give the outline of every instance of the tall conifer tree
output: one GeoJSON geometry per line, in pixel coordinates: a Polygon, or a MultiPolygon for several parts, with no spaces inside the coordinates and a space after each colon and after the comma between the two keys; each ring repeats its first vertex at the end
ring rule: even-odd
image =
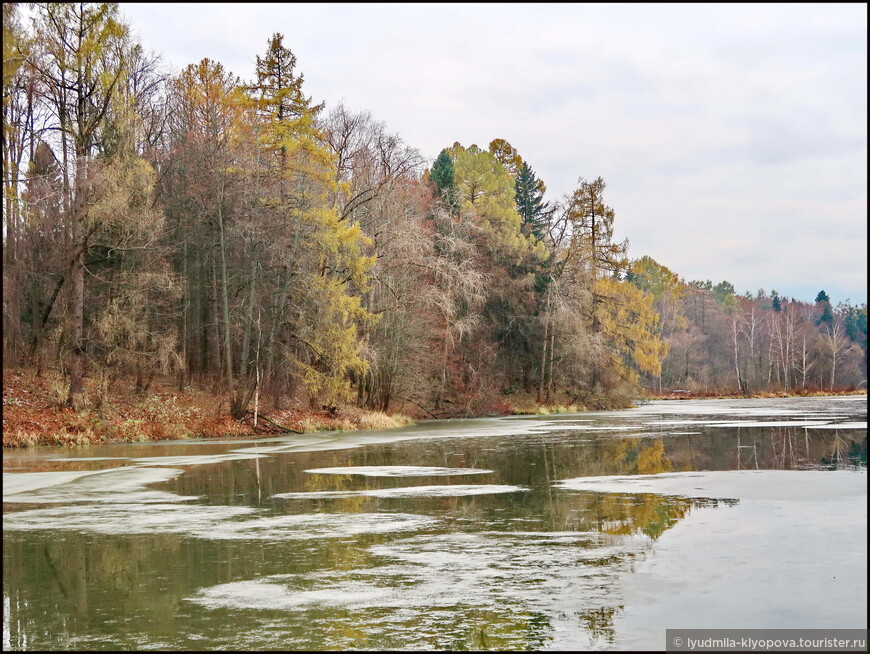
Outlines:
{"type": "Polygon", "coordinates": [[[515,199],[518,211],[523,220],[523,232],[533,234],[537,241],[543,240],[546,229],[546,212],[549,204],[543,202],[543,195],[540,182],[533,170],[525,161],[518,172],[515,182],[515,199]]]}
{"type": "Polygon", "coordinates": [[[458,209],[458,200],[456,190],[454,162],[445,148],[435,160],[430,171],[430,178],[436,189],[437,195],[443,199],[448,209],[454,214],[458,209]]]}

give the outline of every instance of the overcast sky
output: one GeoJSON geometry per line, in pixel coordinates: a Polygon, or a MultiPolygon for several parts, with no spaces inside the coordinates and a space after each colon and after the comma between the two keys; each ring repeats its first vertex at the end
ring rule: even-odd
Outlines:
{"type": "Polygon", "coordinates": [[[330,107],[341,101],[349,108],[366,110],[431,160],[454,141],[486,147],[493,138],[506,138],[547,184],[549,200],[572,192],[580,176],[607,180],[606,202],[615,209],[617,238],[629,238],[631,257],[649,255],[684,278],[732,281],[739,293],[763,288],[811,302],[822,288],[834,301],[867,302],[867,6],[863,4],[590,5],[540,4],[425,5],[411,4],[120,4],[145,47],[161,53],[176,70],[209,56],[246,80],[253,78],[254,56],[264,53],[269,35],[281,31],[305,78],[305,92],[330,107]]]}

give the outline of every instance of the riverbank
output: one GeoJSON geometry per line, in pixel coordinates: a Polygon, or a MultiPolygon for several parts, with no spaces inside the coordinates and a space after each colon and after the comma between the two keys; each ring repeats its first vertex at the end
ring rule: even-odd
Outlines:
{"type": "MultiPolygon", "coordinates": [[[[3,369],[3,448],[14,448],[36,446],[80,446],[104,443],[142,442],[199,438],[225,438],[340,430],[386,429],[412,424],[415,420],[437,417],[410,403],[402,402],[398,412],[387,413],[369,410],[350,405],[317,410],[300,401],[281,408],[261,405],[256,426],[251,412],[240,422],[229,417],[226,397],[202,388],[187,387],[181,392],[171,379],[155,380],[148,392],[134,393],[132,380],[120,380],[103,393],[101,402],[94,380],[85,379],[85,409],[77,411],[63,405],[66,394],[65,382],[57,371],[49,370],[38,378],[31,369],[3,369]]],[[[471,415],[465,410],[447,403],[442,418],[511,415],[545,415],[593,410],[630,408],[634,403],[628,398],[613,398],[593,406],[578,404],[539,404],[531,394],[514,394],[471,415]]]]}
{"type": "Polygon", "coordinates": [[[645,399],[650,400],[681,400],[714,399],[766,399],[796,397],[821,397],[841,395],[867,395],[866,389],[850,390],[839,389],[829,390],[816,390],[800,389],[789,391],[767,391],[752,393],[725,393],[699,392],[683,390],[677,390],[661,393],[648,393],[645,399]]]}
{"type": "MultiPolygon", "coordinates": [[[[129,390],[132,384],[118,382],[99,404],[91,388],[89,408],[78,412],[62,405],[66,390],[63,381],[54,370],[38,377],[30,370],[3,369],[3,448],[37,446],[74,446],[121,442],[139,442],[201,438],[245,437],[255,435],[274,435],[290,431],[304,433],[319,431],[374,429],[400,427],[431,416],[422,414],[406,403],[401,409],[412,413],[386,413],[347,406],[318,410],[299,404],[282,408],[264,407],[255,426],[251,412],[242,422],[233,419],[227,414],[226,398],[201,389],[186,387],[182,392],[169,382],[155,382],[151,391],[136,394],[129,390]]],[[[486,415],[543,415],[629,408],[634,404],[629,398],[612,399],[604,405],[588,406],[580,404],[538,404],[532,396],[512,395],[501,405],[486,415]]],[[[679,392],[648,394],[644,400],[764,398],[837,395],[866,395],[866,391],[843,391],[767,392],[748,395],[679,392]]]]}
{"type": "Polygon", "coordinates": [[[89,393],[90,407],[78,412],[62,405],[65,389],[61,379],[52,371],[39,378],[28,370],[3,370],[3,448],[37,446],[75,446],[101,443],[158,441],[194,438],[219,438],[280,434],[289,430],[302,433],[320,431],[393,428],[413,423],[414,417],[396,413],[391,415],[352,406],[319,410],[296,405],[280,409],[271,407],[259,416],[255,426],[252,413],[240,422],[228,416],[225,398],[203,390],[186,387],[182,392],[169,383],[154,382],[152,390],[138,394],[130,391],[130,384],[117,384],[99,406],[89,393]]]}
{"type": "Polygon", "coordinates": [[[676,390],[660,393],[646,392],[641,398],[631,399],[625,397],[604,399],[596,397],[596,403],[592,406],[580,404],[539,404],[534,401],[533,396],[515,396],[506,412],[515,415],[545,415],[591,411],[604,411],[626,409],[640,403],[657,400],[696,400],[719,399],[768,399],[798,397],[815,397],[867,395],[866,389],[852,390],[841,389],[829,390],[805,390],[791,391],[767,391],[747,394],[676,390]]]}

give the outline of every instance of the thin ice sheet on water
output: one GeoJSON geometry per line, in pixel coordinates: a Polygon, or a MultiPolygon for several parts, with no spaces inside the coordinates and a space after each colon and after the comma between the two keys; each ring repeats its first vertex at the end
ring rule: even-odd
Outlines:
{"type": "Polygon", "coordinates": [[[287,442],[277,445],[272,445],[261,447],[257,447],[235,448],[232,452],[244,454],[262,454],[286,452],[301,450],[314,446],[332,442],[335,439],[321,438],[316,439],[304,439],[297,442],[287,442]]]}
{"type": "Polygon", "coordinates": [[[94,471],[68,471],[37,473],[3,473],[3,501],[17,503],[57,503],[80,502],[121,503],[156,503],[175,502],[196,499],[196,496],[181,496],[170,492],[147,489],[147,485],[167,481],[183,473],[182,469],[158,468],[121,467],[94,471]]]}
{"type": "MultiPolygon", "coordinates": [[[[645,422],[644,425],[655,426],[695,425],[714,426],[753,426],[753,421],[731,420],[666,420],[645,422]]],[[[841,418],[841,416],[825,416],[823,420],[803,420],[781,421],[783,426],[788,426],[801,425],[810,423],[819,424],[824,424],[834,419],[841,418]]],[[[768,426],[759,420],[755,426],[768,426]]],[[[778,424],[774,424],[771,420],[769,426],[780,426],[778,424]]]]}
{"type": "Polygon", "coordinates": [[[137,504],[129,503],[124,505],[106,504],[72,505],[11,513],[3,515],[3,529],[12,531],[55,530],[107,534],[137,534],[178,533],[192,535],[207,534],[218,529],[229,520],[252,513],[256,510],[248,507],[213,506],[166,504],[137,504]]]}
{"type": "Polygon", "coordinates": [[[174,533],[207,540],[264,540],[273,541],[342,538],[364,534],[415,531],[433,525],[438,520],[425,516],[401,513],[334,513],[296,514],[266,517],[258,510],[250,507],[161,504],[140,504],[106,505],[86,504],[39,509],[3,514],[3,528],[12,531],[45,530],[58,530],[107,534],[147,534],[174,533]]]}
{"type": "Polygon", "coordinates": [[[188,600],[212,609],[227,607],[235,609],[257,609],[274,611],[303,610],[318,607],[339,607],[348,608],[378,606],[383,606],[386,594],[382,588],[374,584],[354,582],[335,587],[322,588],[318,590],[295,589],[282,580],[272,580],[268,578],[227,583],[203,589],[188,600]]]}
{"type": "MultiPolygon", "coordinates": [[[[825,398],[788,398],[766,401],[762,407],[757,400],[702,400],[680,401],[654,401],[646,405],[633,408],[626,412],[618,412],[598,413],[599,416],[607,415],[613,417],[630,414],[636,416],[677,415],[747,417],[756,418],[782,416],[798,416],[802,418],[834,418],[828,414],[833,412],[828,405],[830,400],[837,399],[858,403],[867,402],[864,397],[846,398],[825,398]]],[[[842,412],[842,407],[837,408],[842,412]]]]}
{"type": "Polygon", "coordinates": [[[664,473],[653,475],[584,477],[558,481],[553,484],[556,488],[572,491],[589,491],[613,493],[648,493],[698,498],[753,500],[795,500],[844,497],[862,494],[866,495],[866,471],[771,470],[731,470],[716,471],[664,473]]]}
{"type": "MultiPolygon", "coordinates": [[[[505,419],[469,419],[434,421],[410,427],[360,432],[333,432],[318,434],[319,440],[305,441],[294,436],[284,439],[291,452],[326,451],[352,449],[371,444],[390,443],[412,440],[435,438],[480,438],[490,436],[508,436],[530,434],[533,429],[547,426],[551,421],[525,417],[522,421],[513,421],[505,419]]],[[[234,451],[257,452],[257,448],[245,448],[234,451]]]]}
{"type": "Polygon", "coordinates": [[[229,453],[208,455],[192,455],[170,456],[146,457],[131,459],[131,463],[142,466],[183,465],[202,465],[220,463],[230,461],[263,458],[267,458],[267,454],[236,453],[230,452],[229,453]]]}
{"type": "Polygon", "coordinates": [[[595,422],[595,420],[590,418],[588,419],[577,419],[573,418],[569,420],[548,419],[547,424],[551,426],[556,426],[560,427],[583,423],[595,422]]]}
{"type": "Polygon", "coordinates": [[[347,466],[343,467],[317,468],[304,470],[307,473],[359,475],[377,477],[439,476],[467,475],[492,473],[492,470],[468,468],[458,468],[415,466],[347,466]]]}
{"type": "Polygon", "coordinates": [[[45,459],[49,461],[67,462],[90,461],[117,460],[125,460],[129,457],[54,457],[45,459]]]}
{"type": "Polygon", "coordinates": [[[402,513],[318,513],[316,514],[297,514],[269,517],[263,517],[224,524],[214,533],[201,535],[206,538],[231,539],[251,539],[262,540],[342,538],[365,534],[381,534],[406,531],[414,531],[429,527],[437,523],[437,519],[421,515],[402,513]]]}
{"type": "Polygon", "coordinates": [[[3,473],[3,501],[13,501],[6,498],[15,494],[36,491],[40,489],[70,482],[82,477],[110,472],[111,470],[85,470],[81,471],[61,471],[45,472],[3,473]]]}
{"type": "Polygon", "coordinates": [[[347,491],[321,491],[281,493],[273,495],[272,498],[291,499],[307,499],[340,498],[360,496],[383,498],[428,497],[445,497],[508,493],[528,491],[524,487],[509,485],[447,485],[443,486],[430,485],[399,488],[347,491]]]}
{"type": "Polygon", "coordinates": [[[618,573],[628,571],[635,557],[643,553],[649,544],[643,539],[624,538],[616,540],[597,534],[579,534],[580,539],[547,538],[547,534],[494,532],[413,536],[370,547],[369,552],[383,564],[346,571],[334,569],[302,575],[279,575],[218,585],[202,589],[187,599],[210,609],[303,610],[321,607],[336,607],[350,610],[387,609],[402,610],[411,607],[424,610],[419,618],[426,619],[425,610],[461,607],[483,607],[494,610],[536,609],[551,612],[562,610],[597,609],[618,601],[608,580],[618,573]]]}
{"type": "Polygon", "coordinates": [[[811,420],[805,421],[762,421],[740,420],[742,421],[723,422],[711,423],[706,426],[721,428],[733,428],[784,427],[819,427],[828,424],[828,421],[815,421],[811,420]]]}
{"type": "Polygon", "coordinates": [[[601,426],[573,425],[572,424],[566,425],[557,424],[533,430],[533,433],[548,433],[554,431],[566,430],[589,431],[632,431],[644,428],[642,425],[632,424],[601,426]]]}

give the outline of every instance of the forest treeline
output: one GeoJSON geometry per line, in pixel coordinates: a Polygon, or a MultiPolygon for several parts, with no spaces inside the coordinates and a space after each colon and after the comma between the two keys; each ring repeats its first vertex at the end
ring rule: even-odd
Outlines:
{"type": "Polygon", "coordinates": [[[370,114],[318,103],[306,94],[295,56],[276,33],[256,58],[255,77],[245,81],[209,58],[171,75],[133,36],[115,4],[36,4],[31,21],[15,3],[3,4],[3,344],[5,365],[63,370],[66,404],[76,408],[103,401],[110,388],[126,384],[145,392],[157,376],[172,375],[180,388],[198,383],[228,396],[231,415],[244,417],[254,397],[274,404],[296,397],[318,406],[349,402],[384,411],[400,399],[431,415],[469,415],[504,406],[520,395],[540,403],[621,406],[648,391],[746,392],[847,388],[863,385],[866,378],[866,305],[832,304],[823,290],[812,303],[765,293],[739,296],[728,282],[686,281],[649,257],[630,259],[627,243],[613,240],[615,210],[607,204],[604,179],[580,177],[574,194],[547,202],[545,184],[516,149],[500,138],[483,147],[453,143],[431,163],[370,114]]]}

